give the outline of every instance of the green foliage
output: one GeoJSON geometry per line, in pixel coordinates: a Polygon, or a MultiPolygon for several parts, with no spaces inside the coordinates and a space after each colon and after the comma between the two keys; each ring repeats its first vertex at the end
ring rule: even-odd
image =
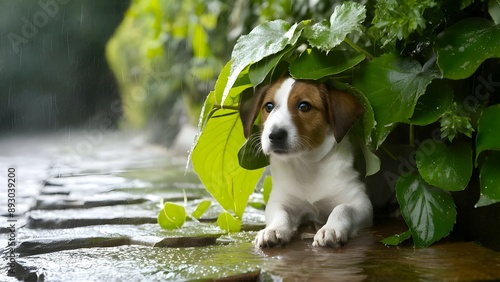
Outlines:
{"type": "Polygon", "coordinates": [[[305,30],[305,36],[311,47],[319,48],[317,49],[328,52],[335,47],[342,43],[345,39],[347,35],[356,31],[361,32],[363,28],[361,24],[365,19],[366,15],[366,10],[364,5],[352,2],[347,2],[336,7],[332,15],[329,22],[323,21],[307,27],[305,30]]]}
{"type": "Polygon", "coordinates": [[[440,121],[441,131],[441,138],[447,138],[451,143],[460,132],[470,138],[472,137],[472,133],[474,132],[474,128],[472,127],[470,117],[459,115],[457,112],[457,106],[455,102],[441,117],[440,121]]]}
{"type": "Polygon", "coordinates": [[[484,110],[481,115],[478,122],[478,131],[476,141],[476,160],[481,153],[487,150],[500,150],[500,125],[499,121],[500,113],[500,105],[494,105],[484,110]]]}
{"type": "Polygon", "coordinates": [[[476,139],[476,161],[483,152],[489,152],[481,166],[480,177],[480,198],[475,207],[485,206],[500,202],[500,173],[499,169],[500,159],[500,133],[499,123],[498,123],[500,116],[500,105],[497,104],[484,110],[481,115],[478,122],[478,133],[476,139]]]}
{"type": "Polygon", "coordinates": [[[448,235],[455,224],[456,212],[453,199],[449,193],[443,190],[430,185],[419,175],[400,176],[396,185],[396,192],[398,201],[401,207],[401,212],[410,230],[414,243],[415,247],[426,247],[448,235]]]}
{"type": "Polygon", "coordinates": [[[431,185],[450,191],[460,191],[466,188],[472,174],[472,150],[470,144],[465,142],[455,143],[448,147],[442,142],[429,141],[425,147],[421,147],[417,150],[416,157],[416,163],[419,171],[424,180],[431,185]],[[431,147],[427,147],[430,143],[431,147]]]}
{"type": "Polygon", "coordinates": [[[422,33],[426,27],[426,20],[424,16],[425,11],[437,6],[437,3],[433,0],[426,0],[422,1],[414,0],[408,1],[386,0],[380,0],[376,2],[375,8],[375,14],[370,31],[374,37],[384,45],[390,44],[390,43],[394,44],[396,40],[401,40],[409,38],[411,34],[415,32],[422,33]]]}
{"type": "Polygon", "coordinates": [[[489,58],[496,58],[500,57],[500,46],[498,38],[500,38],[500,25],[495,25],[492,21],[482,18],[469,18],[459,22],[443,32],[438,38],[436,43],[437,63],[444,77],[452,79],[463,79],[472,75],[477,69],[483,61],[489,58]]]}
{"type": "Polygon", "coordinates": [[[480,186],[481,192],[479,201],[476,203],[476,207],[487,206],[495,203],[500,202],[500,189],[498,188],[500,185],[500,152],[496,151],[487,156],[482,166],[480,177],[480,186]]]}
{"type": "Polygon", "coordinates": [[[328,53],[329,54],[320,51],[314,48],[315,49],[309,49],[302,53],[299,58],[293,61],[290,65],[289,71],[291,76],[296,79],[317,79],[338,74],[355,66],[365,59],[366,56],[364,54],[352,51],[334,50],[328,53]]]}
{"type": "Polygon", "coordinates": [[[280,20],[267,22],[258,26],[247,35],[241,36],[238,40],[233,51],[230,71],[228,79],[222,95],[222,99],[221,103],[224,104],[230,90],[233,86],[242,71],[250,65],[257,62],[270,55],[276,54],[284,49],[288,45],[294,45],[298,39],[305,23],[301,24],[294,24],[292,27],[288,22],[280,20]]]}
{"type": "MultiPolygon", "coordinates": [[[[252,137],[245,141],[238,113],[239,98],[251,95],[252,88],[287,73],[294,78],[320,80],[355,96],[364,107],[363,116],[351,132],[360,140],[367,164],[367,175],[379,171],[380,162],[367,147],[378,149],[398,124],[426,127],[440,122],[442,141],[424,140],[416,152],[417,172],[400,177],[396,184],[397,198],[410,231],[384,239],[383,244],[396,245],[411,237],[416,247],[428,246],[449,234],[455,225],[456,209],[449,191],[461,191],[469,185],[474,168],[472,135],[477,121],[476,157],[480,162],[481,198],[477,206],[487,205],[500,201],[500,182],[495,164],[500,160],[497,152],[484,153],[484,159],[479,158],[481,151],[500,150],[498,121],[500,116],[497,106],[486,108],[478,121],[478,110],[465,113],[457,105],[476,93],[464,92],[460,84],[482,69],[478,68],[486,59],[499,58],[498,25],[486,18],[458,18],[459,10],[473,5],[469,2],[463,2],[460,7],[445,1],[397,1],[379,0],[375,5],[375,13],[371,23],[366,22],[366,9],[364,5],[347,1],[336,7],[328,21],[303,20],[294,24],[279,19],[262,23],[237,41],[230,62],[223,68],[213,91],[209,94],[200,117],[200,132],[192,153],[193,166],[206,187],[225,209],[234,213],[223,212],[218,221],[222,229],[234,231],[239,226],[246,201],[262,174],[261,168],[268,164],[268,160],[259,150],[259,127],[255,126],[252,137]],[[381,42],[385,50],[377,50],[365,42],[381,42]],[[450,16],[439,13],[442,8],[450,9],[450,16]],[[421,46],[413,50],[408,50],[412,46],[421,46]],[[439,35],[435,30],[444,30],[439,35]]],[[[264,197],[267,201],[272,184],[268,176],[264,182],[264,197]]],[[[284,1],[268,1],[270,6],[284,1]]],[[[495,15],[496,7],[490,8],[490,14],[495,15]]]]}
{"type": "MultiPolygon", "coordinates": [[[[477,84],[474,79],[492,74],[500,56],[498,0],[491,0],[483,5],[467,0],[458,2],[440,0],[410,1],[380,0],[368,1],[367,6],[349,1],[336,5],[321,2],[279,0],[261,1],[216,1],[134,0],[122,25],[108,45],[108,57],[119,80],[127,118],[131,124],[140,125],[159,118],[151,108],[155,104],[162,113],[174,108],[181,96],[193,117],[200,112],[199,131],[190,156],[195,170],[208,190],[224,209],[217,222],[222,229],[231,232],[239,230],[246,205],[269,160],[260,150],[259,127],[255,126],[251,138],[245,140],[238,110],[240,99],[250,97],[255,88],[284,74],[300,79],[320,80],[355,96],[364,107],[362,118],[351,131],[362,147],[367,165],[367,175],[377,173],[381,162],[368,148],[374,150],[387,143],[387,138],[399,124],[410,125],[410,131],[417,127],[427,129],[439,123],[441,139],[428,135],[416,151],[417,170],[414,175],[402,176],[397,182],[397,198],[410,231],[383,240],[385,244],[396,245],[411,237],[417,247],[427,246],[449,234],[455,222],[456,212],[450,193],[465,189],[477,174],[480,179],[481,197],[476,206],[489,205],[500,201],[500,182],[497,169],[499,145],[498,124],[500,113],[491,95],[481,96],[481,101],[472,111],[464,112],[463,106],[469,97],[476,98],[477,92],[463,86],[477,84]],[[206,88],[214,90],[205,98],[206,88]],[[476,151],[476,163],[471,155],[476,151]],[[476,143],[472,139],[477,132],[476,143]]],[[[163,225],[180,227],[181,209],[169,207],[158,215],[163,225]]],[[[272,184],[269,177],[264,180],[264,199],[268,199],[272,184]]],[[[205,202],[191,216],[197,219],[207,207],[205,202]]],[[[488,78],[487,90],[491,93],[496,84],[488,78]]]]}
{"type": "Polygon", "coordinates": [[[385,54],[367,63],[354,76],[353,86],[360,90],[369,100],[375,114],[376,125],[372,133],[373,142],[376,148],[380,146],[394,127],[399,122],[408,122],[409,118],[413,115],[414,109],[420,96],[424,94],[427,86],[433,79],[439,77],[436,72],[423,67],[417,61],[392,54],[385,54]],[[392,111],[386,111],[389,107],[392,111]]]}
{"type": "MultiPolygon", "coordinates": [[[[411,124],[423,126],[431,124],[437,121],[441,118],[442,122],[444,120],[443,116],[450,108],[452,106],[454,97],[452,88],[445,80],[433,80],[431,84],[427,86],[425,94],[420,97],[415,105],[414,112],[410,120],[411,124]]],[[[445,127],[442,131],[448,130],[449,131],[451,127],[445,127]]],[[[449,135],[447,133],[445,137],[449,135]]]]}

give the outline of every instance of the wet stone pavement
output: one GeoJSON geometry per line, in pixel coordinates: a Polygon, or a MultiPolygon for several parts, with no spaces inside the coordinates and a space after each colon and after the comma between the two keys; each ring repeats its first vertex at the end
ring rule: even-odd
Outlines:
{"type": "Polygon", "coordinates": [[[221,209],[214,201],[209,211],[197,222],[189,221],[179,230],[168,231],[160,228],[156,220],[162,201],[171,201],[183,204],[186,196],[188,213],[200,200],[211,199],[193,172],[185,170],[186,153],[173,152],[148,143],[139,133],[61,132],[56,134],[37,136],[0,136],[0,179],[2,187],[6,187],[9,167],[15,169],[15,217],[9,217],[7,188],[2,188],[0,227],[0,244],[3,248],[0,281],[210,281],[214,280],[239,281],[446,281],[500,280],[500,254],[471,242],[449,239],[425,249],[415,249],[410,245],[388,248],[379,243],[382,238],[405,230],[402,220],[388,220],[362,232],[345,246],[337,249],[313,248],[310,230],[304,230],[306,236],[283,248],[260,250],[254,248],[252,242],[257,230],[263,227],[264,218],[262,210],[249,207],[244,218],[244,232],[226,235],[216,226],[215,219],[221,209]]]}

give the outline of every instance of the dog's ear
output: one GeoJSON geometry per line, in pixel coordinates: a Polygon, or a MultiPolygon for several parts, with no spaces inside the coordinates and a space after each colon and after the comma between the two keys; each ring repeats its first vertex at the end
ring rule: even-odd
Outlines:
{"type": "Polygon", "coordinates": [[[260,88],[254,93],[252,88],[246,89],[249,91],[244,91],[240,96],[239,111],[240,117],[243,124],[245,137],[249,138],[252,133],[252,128],[255,121],[260,111],[261,105],[266,92],[269,87],[268,85],[260,88]]]}
{"type": "Polygon", "coordinates": [[[327,108],[328,116],[330,124],[333,130],[334,136],[337,142],[340,143],[345,136],[356,122],[359,118],[363,111],[363,109],[359,101],[353,96],[346,92],[333,89],[328,89],[327,108]]]}

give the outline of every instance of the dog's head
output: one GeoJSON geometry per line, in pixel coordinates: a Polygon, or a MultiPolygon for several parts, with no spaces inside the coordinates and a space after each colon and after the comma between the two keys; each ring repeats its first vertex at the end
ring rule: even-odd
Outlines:
{"type": "Polygon", "coordinates": [[[286,77],[260,89],[250,101],[250,105],[245,101],[240,102],[240,116],[243,122],[245,137],[250,137],[255,120],[260,113],[263,126],[261,138],[263,152],[268,155],[273,154],[279,155],[294,154],[314,149],[322,145],[327,137],[333,135],[337,143],[341,142],[344,137],[355,123],[362,112],[362,108],[359,102],[352,96],[345,92],[329,89],[324,85],[310,81],[296,80],[286,77]]]}

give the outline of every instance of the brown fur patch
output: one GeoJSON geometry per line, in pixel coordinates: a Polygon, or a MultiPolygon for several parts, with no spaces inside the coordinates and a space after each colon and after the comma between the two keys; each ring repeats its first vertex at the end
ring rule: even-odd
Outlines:
{"type": "Polygon", "coordinates": [[[327,112],[325,106],[325,94],[321,90],[319,85],[310,82],[300,81],[296,81],[293,87],[288,100],[288,109],[291,114],[293,121],[297,128],[300,143],[302,148],[307,149],[313,149],[319,147],[324,141],[328,128],[328,121],[327,112]],[[301,111],[297,108],[303,101],[311,105],[310,109],[307,111],[301,111]]]}

